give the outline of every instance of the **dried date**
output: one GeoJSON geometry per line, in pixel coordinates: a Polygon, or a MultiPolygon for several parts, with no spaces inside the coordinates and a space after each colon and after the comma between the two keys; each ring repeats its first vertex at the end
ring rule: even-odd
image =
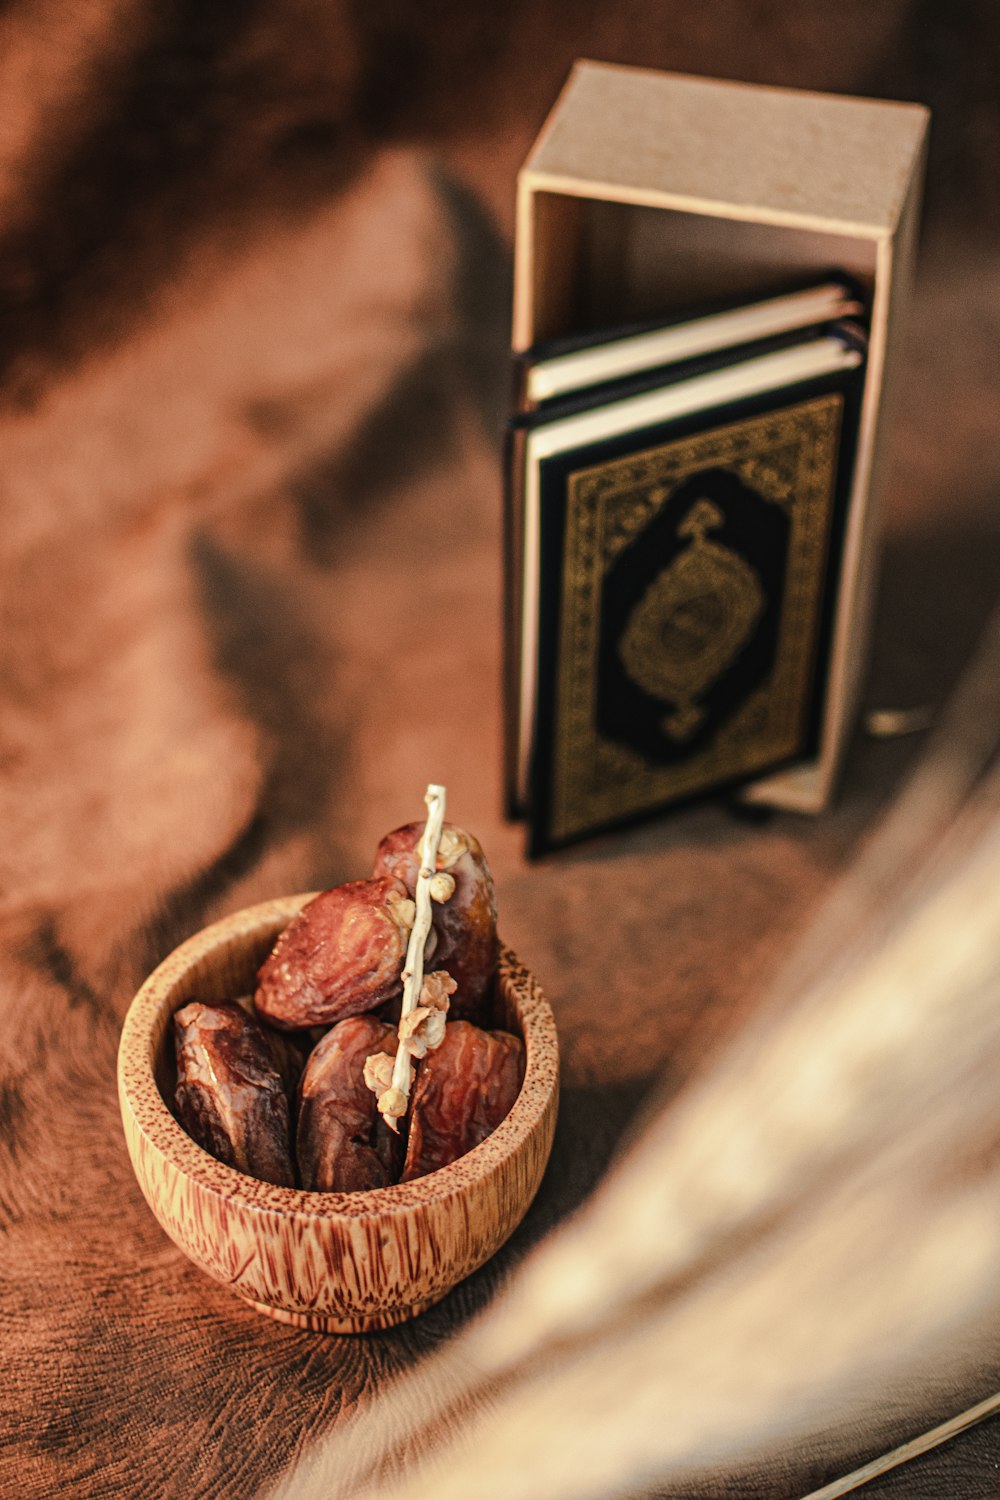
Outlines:
{"type": "Polygon", "coordinates": [[[280,1186],[294,1186],[288,1097],[262,1027],[237,1003],[205,1004],[191,1001],[173,1016],[177,1068],[176,1106],[182,1124],[195,1141],[213,1157],[243,1173],[280,1186]]]}
{"type": "MultiPolygon", "coordinates": [[[[491,873],[479,842],[463,829],[445,823],[435,868],[454,879],[454,890],[446,900],[433,902],[433,929],[438,943],[433,951],[435,968],[447,970],[458,986],[449,1006],[452,1017],[480,1019],[498,957],[496,893],[491,873]]],[[[374,874],[396,876],[413,895],[419,869],[419,848],[425,824],[416,822],[400,827],[384,837],[376,853],[374,874]]]]}
{"type": "Polygon", "coordinates": [[[413,904],[403,883],[388,874],[374,879],[350,882],[322,893],[307,904],[282,933],[260,971],[253,1004],[261,1018],[279,1029],[292,1030],[336,1022],[374,1009],[397,996],[402,989],[401,973],[413,916],[413,904]]]}
{"type": "Polygon", "coordinates": [[[486,1032],[466,1021],[448,1022],[442,1044],[421,1062],[413,1092],[406,1160],[400,1181],[410,1181],[440,1168],[461,1157],[487,1137],[508,1114],[517,1097],[524,1074],[524,1043],[506,1032],[486,1032]]]}
{"type": "MultiPolygon", "coordinates": [[[[324,1034],[325,1028],[318,1027],[297,1032],[280,1032],[265,1023],[262,1026],[274,1064],[285,1086],[289,1099],[294,1100],[299,1081],[311,1051],[324,1034]]],[[[239,997],[236,1003],[250,1016],[260,1024],[251,995],[239,997]]]]}
{"type": "Polygon", "coordinates": [[[397,1040],[394,1028],[370,1016],[357,1016],[340,1021],[325,1036],[311,1053],[300,1084],[297,1138],[297,1157],[302,1187],[318,1192],[361,1191],[385,1186],[396,1180],[400,1165],[401,1143],[377,1113],[375,1096],[363,1081],[366,1058],[381,1051],[393,1057],[397,1040]]]}

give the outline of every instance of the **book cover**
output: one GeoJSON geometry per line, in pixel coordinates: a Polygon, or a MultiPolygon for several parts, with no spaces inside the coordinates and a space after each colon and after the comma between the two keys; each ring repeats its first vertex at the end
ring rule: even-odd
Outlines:
{"type": "MultiPolygon", "coordinates": [[[[815,746],[862,376],[859,335],[851,364],[823,374],[656,420],[657,392],[647,392],[634,404],[639,422],[620,431],[579,441],[581,421],[552,425],[534,453],[530,441],[514,444],[529,481],[518,547],[522,583],[511,614],[521,616],[509,667],[515,744],[508,746],[519,803],[529,817],[529,853],[536,855],[693,797],[733,786],[808,755],[815,746]]],[[[726,390],[731,373],[706,377],[708,391],[726,390]]],[[[681,382],[678,396],[698,384],[681,382]]]]}

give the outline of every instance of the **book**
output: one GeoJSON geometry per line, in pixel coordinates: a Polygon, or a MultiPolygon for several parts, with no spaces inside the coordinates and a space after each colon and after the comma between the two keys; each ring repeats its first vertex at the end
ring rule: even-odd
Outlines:
{"type": "Polygon", "coordinates": [[[716,307],[682,319],[646,322],[632,327],[544,342],[515,359],[515,405],[520,411],[533,410],[544,403],[597,387],[611,389],[614,380],[753,344],[788,332],[864,315],[863,293],[857,281],[841,272],[831,272],[828,278],[784,294],[720,308],[716,307]]]}
{"type": "Polygon", "coordinates": [[[529,853],[534,856],[691,798],[734,787],[809,756],[817,742],[865,362],[865,331],[853,318],[803,323],[805,307],[853,313],[860,307],[850,283],[833,279],[786,296],[679,322],[534,351],[518,375],[522,404],[508,432],[506,695],[508,811],[529,821],[529,853]],[[745,330],[764,326],[767,336],[743,342],[745,330]],[[672,363],[652,364],[667,349],[672,363]]]}

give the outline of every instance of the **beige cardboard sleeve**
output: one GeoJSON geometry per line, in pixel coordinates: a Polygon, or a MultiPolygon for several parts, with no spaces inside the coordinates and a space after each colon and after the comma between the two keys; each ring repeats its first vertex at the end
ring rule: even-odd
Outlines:
{"type": "Polygon", "coordinates": [[[877,507],[887,388],[910,288],[929,115],[923,106],[764,87],[580,61],[574,69],[518,177],[512,348],[519,353],[539,340],[783,290],[792,280],[838,267],[851,272],[868,288],[872,304],[869,355],[818,755],[814,761],[767,777],[743,791],[747,800],[807,812],[820,812],[831,798],[859,699],[867,650],[877,550],[877,507]]]}

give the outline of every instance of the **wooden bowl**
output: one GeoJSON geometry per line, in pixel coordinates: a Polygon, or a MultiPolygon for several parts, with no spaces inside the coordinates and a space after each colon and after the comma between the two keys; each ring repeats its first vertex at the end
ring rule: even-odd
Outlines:
{"type": "Polygon", "coordinates": [[[497,991],[498,1023],[525,1039],[527,1072],[511,1113],[487,1139],[455,1163],[412,1182],[361,1193],[316,1193],[259,1182],[213,1159],[185,1133],[166,1104],[175,1083],[171,1017],[187,1000],[220,1001],[253,992],[257,971],[281,931],[312,894],[280,898],[239,912],[197,933],[168,956],[138,991],[125,1018],[118,1056],[119,1096],[128,1150],[142,1192],[165,1232],[204,1272],[228,1286],[264,1314],[295,1326],[328,1332],[360,1332],[393,1326],[425,1310],[491,1256],[515,1229],[537,1191],[551,1147],[558,1100],[558,1048],[552,1013],[532,975],[508,948],[501,949],[497,991]]]}

